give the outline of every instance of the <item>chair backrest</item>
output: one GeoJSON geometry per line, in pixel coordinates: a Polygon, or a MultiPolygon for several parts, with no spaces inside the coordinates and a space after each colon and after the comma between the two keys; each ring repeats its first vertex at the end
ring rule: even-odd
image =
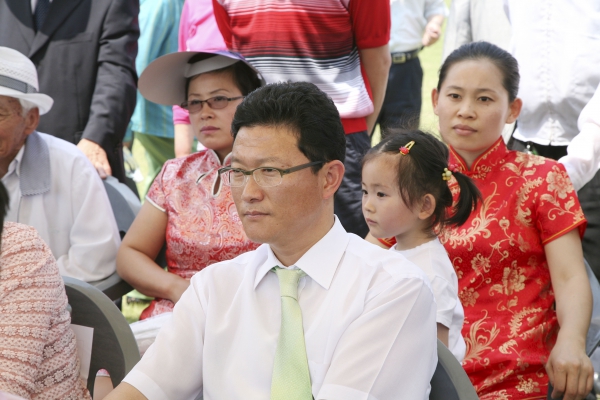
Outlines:
{"type": "Polygon", "coordinates": [[[138,197],[126,185],[119,182],[116,178],[109,176],[103,181],[114,215],[121,237],[123,237],[128,230],[140,209],[142,207],[138,197]]]}
{"type": "Polygon", "coordinates": [[[73,324],[94,328],[91,359],[87,385],[88,390],[93,394],[94,383],[98,370],[103,369],[108,370],[114,387],[118,385],[126,375],[140,359],[138,347],[132,332],[126,320],[114,303],[98,289],[82,281],[68,277],[63,277],[67,296],[72,309],[71,320],[73,324]]]}
{"type": "Polygon", "coordinates": [[[456,358],[443,343],[438,340],[437,346],[438,356],[438,364],[431,381],[431,390],[429,400],[478,400],[479,398],[466,373],[456,358]]]}

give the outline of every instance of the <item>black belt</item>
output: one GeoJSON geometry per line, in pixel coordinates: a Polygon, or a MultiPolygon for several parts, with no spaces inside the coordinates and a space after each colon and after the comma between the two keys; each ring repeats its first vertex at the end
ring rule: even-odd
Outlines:
{"type": "Polygon", "coordinates": [[[412,51],[406,52],[396,52],[391,54],[393,64],[401,64],[406,62],[417,57],[421,49],[417,49],[412,51]]]}

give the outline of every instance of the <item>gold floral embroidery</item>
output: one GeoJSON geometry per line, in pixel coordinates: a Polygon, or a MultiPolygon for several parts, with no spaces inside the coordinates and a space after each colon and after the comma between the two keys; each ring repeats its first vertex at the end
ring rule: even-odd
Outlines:
{"type": "Polygon", "coordinates": [[[536,393],[540,392],[539,383],[534,381],[530,378],[526,380],[521,375],[517,375],[518,380],[519,378],[519,383],[516,387],[518,391],[523,392],[527,394],[536,393]]]}
{"type": "Polygon", "coordinates": [[[518,312],[513,314],[511,321],[509,323],[510,331],[509,338],[513,338],[519,336],[520,329],[522,325],[522,321],[526,316],[530,314],[539,313],[543,311],[541,308],[524,308],[518,312]]]}
{"type": "Polygon", "coordinates": [[[516,352],[516,349],[513,347],[517,346],[517,342],[513,339],[512,339],[500,346],[499,351],[504,354],[508,354],[512,352],[516,352]]]}
{"type": "Polygon", "coordinates": [[[479,296],[479,293],[477,292],[472,288],[466,288],[468,289],[463,289],[458,295],[462,305],[466,307],[472,306],[476,304],[476,301],[479,296]]]}
{"type": "Polygon", "coordinates": [[[495,188],[492,194],[485,198],[476,216],[472,220],[468,229],[456,229],[451,233],[444,235],[443,242],[447,242],[454,250],[458,247],[466,247],[470,252],[473,248],[473,243],[479,235],[480,237],[487,239],[492,235],[488,227],[493,221],[497,221],[497,219],[488,217],[488,211],[494,203],[494,198],[496,195],[496,190],[497,186],[493,183],[495,188]]]}
{"type": "Polygon", "coordinates": [[[548,190],[557,194],[560,199],[565,199],[569,193],[573,192],[573,187],[566,173],[560,170],[558,171],[552,171],[549,172],[546,178],[546,182],[548,183],[548,190]]]}
{"type": "Polygon", "coordinates": [[[464,337],[466,345],[466,353],[463,362],[464,364],[477,361],[483,365],[489,365],[489,359],[484,357],[482,360],[481,354],[490,352],[493,348],[491,344],[499,334],[499,330],[494,322],[493,326],[489,330],[482,328],[487,318],[487,311],[484,317],[478,321],[474,322],[470,327],[469,333],[464,337]]]}
{"type": "Polygon", "coordinates": [[[490,271],[491,265],[489,259],[485,257],[480,253],[478,253],[471,261],[471,263],[472,269],[480,273],[484,272],[487,273],[490,271]]]}
{"type": "Polygon", "coordinates": [[[511,295],[516,292],[522,291],[525,287],[525,277],[523,268],[518,267],[515,259],[509,267],[505,267],[503,273],[502,283],[497,284],[493,285],[490,289],[490,295],[493,295],[493,292],[496,292],[507,295],[511,295]]]}

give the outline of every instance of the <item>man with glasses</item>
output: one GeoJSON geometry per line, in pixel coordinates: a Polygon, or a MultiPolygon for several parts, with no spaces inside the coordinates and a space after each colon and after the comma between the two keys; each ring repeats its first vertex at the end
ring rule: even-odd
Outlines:
{"type": "Polygon", "coordinates": [[[435,305],[429,283],[421,270],[396,253],[384,251],[345,231],[333,213],[333,198],[344,173],[345,138],[338,112],[331,100],[311,83],[281,83],[266,86],[250,93],[237,108],[232,127],[234,142],[231,166],[219,171],[224,184],[229,185],[247,236],[263,245],[232,260],[213,265],[196,274],[175,308],[171,322],[163,327],[154,344],[116,390],[106,399],[193,399],[202,394],[205,399],[337,400],[368,399],[426,399],[437,360],[436,345],[435,305]]]}

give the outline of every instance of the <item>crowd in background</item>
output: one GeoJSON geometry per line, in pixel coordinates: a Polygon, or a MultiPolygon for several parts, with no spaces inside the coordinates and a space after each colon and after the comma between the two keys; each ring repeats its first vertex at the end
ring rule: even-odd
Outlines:
{"type": "MultiPolygon", "coordinates": [[[[443,0],[75,0],[0,0],[0,196],[4,218],[0,275],[0,390],[28,398],[89,398],[76,376],[78,365],[60,274],[93,283],[116,272],[137,290],[130,296],[148,299],[132,330],[155,329],[158,341],[110,398],[153,398],[158,387],[165,396],[207,396],[232,398],[256,389],[257,398],[270,391],[272,399],[292,398],[274,382],[285,382],[280,366],[279,315],[262,315],[270,295],[278,299],[286,267],[259,279],[263,261],[299,269],[293,295],[304,318],[302,376],[296,381],[300,398],[352,398],[360,392],[391,399],[400,382],[387,377],[384,350],[347,338],[354,332],[372,331],[399,361],[410,352],[396,343],[441,340],[461,362],[481,399],[545,399],[549,393],[569,399],[582,398],[590,391],[594,373],[587,352],[598,334],[589,328],[600,270],[600,3],[594,0],[452,0],[448,7],[443,0]],[[419,51],[440,39],[445,21],[444,51],[437,85],[430,94],[439,123],[437,137],[419,131],[423,80],[419,51]],[[219,373],[195,364],[188,372],[206,377],[181,389],[176,370],[166,374],[161,368],[185,363],[187,353],[261,384],[231,388],[219,373]],[[124,238],[106,191],[111,186],[140,198],[139,213],[124,238]],[[214,314],[193,321],[207,331],[201,341],[182,315],[200,315],[210,309],[214,314]],[[237,304],[251,285],[264,291],[247,309],[237,304]],[[238,356],[252,360],[258,352],[273,353],[266,364],[237,366],[238,356]],[[285,187],[287,180],[298,180],[293,197],[270,195],[285,187]],[[391,309],[409,304],[424,315],[415,319],[391,309]],[[351,383],[361,361],[378,367],[351,383]],[[284,256],[291,242],[307,243],[296,258],[284,256]],[[322,272],[315,271],[303,256],[326,259],[322,272]],[[222,275],[238,264],[258,275],[222,275]],[[284,148],[293,162],[272,165],[284,148]],[[403,279],[381,265],[396,262],[403,279]],[[237,349],[229,353],[210,350],[209,344],[237,349]],[[398,321],[397,332],[384,331],[391,318],[398,321]],[[278,218],[278,224],[261,223],[263,214],[278,218]],[[176,340],[178,360],[166,357],[176,340]],[[340,343],[341,355],[322,344],[340,343]],[[318,190],[308,184],[327,174],[318,190]],[[378,124],[382,142],[370,140],[378,124]],[[248,316],[268,322],[257,328],[248,316]],[[368,242],[391,251],[379,254],[368,242]],[[321,303],[330,305],[329,314],[317,308],[321,303]],[[400,285],[382,289],[382,280],[400,285]],[[426,273],[412,271],[407,259],[426,273]],[[269,340],[256,339],[263,328],[269,340]],[[228,328],[247,334],[243,340],[228,328]]],[[[405,398],[426,398],[436,359],[434,348],[406,377],[417,376],[405,398]]]]}

